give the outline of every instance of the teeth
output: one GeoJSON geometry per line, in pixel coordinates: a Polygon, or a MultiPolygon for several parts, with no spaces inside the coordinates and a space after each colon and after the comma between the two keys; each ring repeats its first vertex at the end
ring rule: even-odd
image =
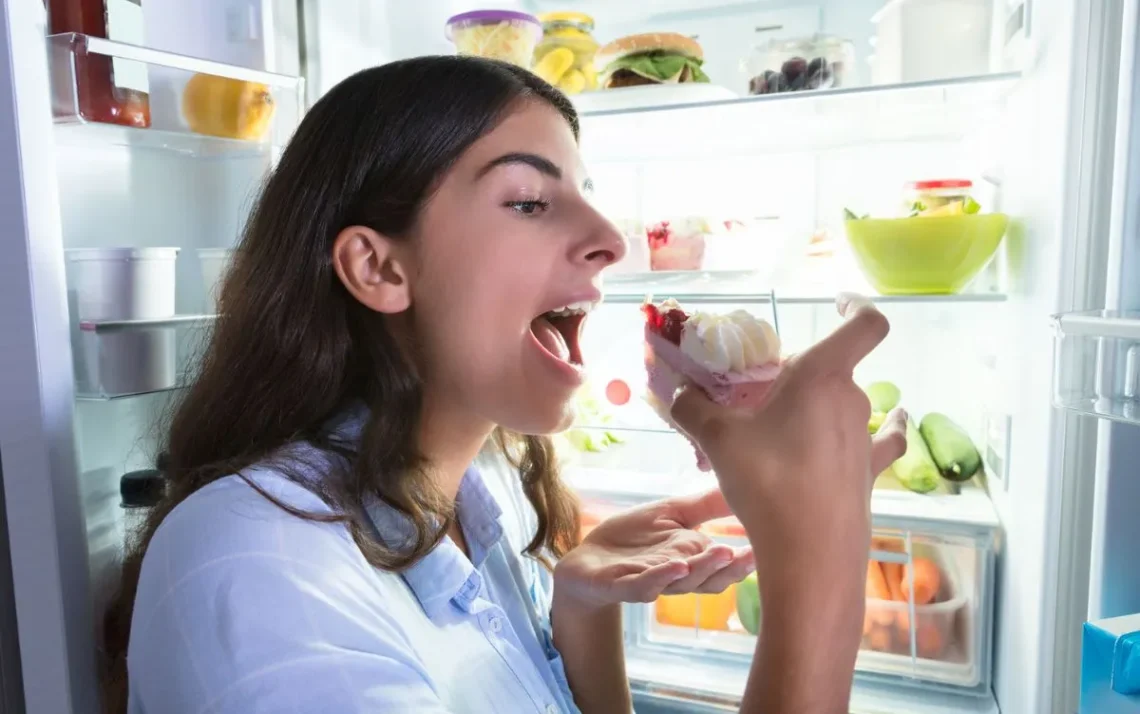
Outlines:
{"type": "Polygon", "coordinates": [[[591,301],[580,301],[549,311],[547,314],[558,317],[564,317],[576,314],[587,314],[593,310],[596,305],[591,301]]]}

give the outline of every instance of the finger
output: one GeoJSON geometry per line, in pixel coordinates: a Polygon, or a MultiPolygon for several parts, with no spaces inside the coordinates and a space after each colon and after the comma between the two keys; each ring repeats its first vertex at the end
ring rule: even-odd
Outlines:
{"type": "Polygon", "coordinates": [[[683,432],[699,444],[704,444],[709,438],[710,431],[715,431],[717,425],[725,412],[726,408],[713,402],[700,388],[693,385],[687,385],[678,392],[670,409],[670,416],[677,428],[683,432]]]}
{"type": "Polygon", "coordinates": [[[695,592],[700,586],[717,573],[732,564],[735,554],[731,547],[719,544],[711,544],[705,551],[688,559],[689,572],[686,576],[671,583],[664,589],[664,594],[679,594],[695,592]]]}
{"type": "Polygon", "coordinates": [[[678,580],[687,576],[689,572],[689,566],[687,562],[680,560],[672,560],[668,562],[643,570],[639,573],[630,574],[619,578],[613,581],[613,590],[618,599],[624,602],[653,602],[671,584],[678,580]]]}
{"type": "Polygon", "coordinates": [[[877,477],[906,452],[907,444],[906,434],[908,415],[902,408],[896,408],[889,413],[883,424],[872,438],[871,455],[871,477],[877,477]]]}
{"type": "Polygon", "coordinates": [[[715,519],[728,517],[733,515],[720,489],[714,489],[701,493],[671,498],[666,502],[674,518],[685,528],[694,529],[702,524],[715,519]]]}
{"type": "Polygon", "coordinates": [[[797,361],[800,366],[807,365],[822,372],[851,373],[857,364],[885,339],[889,331],[889,322],[868,298],[850,293],[842,293],[837,299],[837,309],[846,319],[836,330],[803,353],[797,361]]]}
{"type": "Polygon", "coordinates": [[[714,594],[722,592],[730,586],[741,581],[755,570],[755,563],[751,547],[744,547],[737,550],[733,560],[729,565],[714,574],[697,588],[696,592],[714,594]]]}

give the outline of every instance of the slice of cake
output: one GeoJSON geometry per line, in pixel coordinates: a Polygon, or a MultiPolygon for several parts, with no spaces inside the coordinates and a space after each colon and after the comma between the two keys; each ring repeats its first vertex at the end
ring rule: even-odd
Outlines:
{"type": "MultiPolygon", "coordinates": [[[[669,299],[657,305],[647,301],[642,308],[646,316],[645,339],[645,360],[651,404],[662,418],[671,423],[669,414],[675,392],[689,382],[702,388],[711,399],[723,405],[744,407],[761,405],[780,370],[780,340],[773,326],[743,310],[737,310],[724,315],[700,312],[686,313],[675,300],[669,299]]],[[[710,467],[705,456],[697,446],[698,467],[706,472],[710,467]]]]}

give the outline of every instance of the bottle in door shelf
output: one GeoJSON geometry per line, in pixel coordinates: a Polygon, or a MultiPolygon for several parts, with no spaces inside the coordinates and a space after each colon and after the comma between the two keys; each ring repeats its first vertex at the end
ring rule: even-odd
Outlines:
{"type": "MultiPolygon", "coordinates": [[[[75,89],[79,118],[84,121],[116,124],[143,128],[151,126],[147,70],[144,63],[88,53],[76,53],[74,57],[75,89]]],[[[48,0],[49,34],[75,33],[143,46],[142,0],[48,0]]]]}

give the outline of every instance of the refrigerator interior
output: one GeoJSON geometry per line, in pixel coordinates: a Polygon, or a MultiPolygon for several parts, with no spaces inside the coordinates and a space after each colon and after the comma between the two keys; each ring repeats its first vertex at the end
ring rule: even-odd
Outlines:
{"type": "MultiPolygon", "coordinates": [[[[976,611],[992,623],[993,646],[979,662],[994,698],[919,685],[910,700],[921,711],[990,711],[995,699],[1003,712],[1073,711],[1074,664],[1053,653],[1083,618],[1083,593],[1066,585],[1082,575],[1080,515],[1069,512],[1090,490],[1096,443],[1088,424],[1051,409],[1053,371],[1050,314],[1101,307],[1106,236],[1096,233],[1110,156],[1089,156],[1091,130],[1115,122],[1115,105],[1105,99],[1116,79],[1098,41],[1110,36],[1124,2],[1035,2],[1020,9],[1026,37],[992,52],[989,72],[891,88],[870,87],[873,17],[884,0],[725,3],[661,2],[651,12],[634,3],[519,1],[493,4],[533,12],[572,9],[592,13],[600,41],[631,32],[664,29],[698,35],[708,54],[706,69],[734,93],[746,93],[749,75],[740,68],[765,26],[796,36],[821,31],[851,39],[857,51],[851,87],[816,97],[809,93],[667,109],[603,106],[582,95],[583,149],[602,212],[622,224],[696,215],[741,221],[764,245],[768,259],[752,277],[690,276],[675,282],[628,275],[611,278],[611,299],[587,335],[595,385],[617,378],[638,384],[640,297],[648,292],[742,306],[766,316],[773,305],[755,297],[775,291],[781,336],[790,351],[811,343],[839,323],[828,297],[839,287],[870,291],[844,240],[843,209],[876,214],[896,211],[904,180],[944,176],[971,177],[982,206],[1014,217],[995,260],[962,296],[880,299],[894,327],[888,342],[858,369],[861,383],[887,378],[899,385],[910,413],[945,412],[966,427],[985,456],[995,524],[992,543],[961,551],[966,560],[996,556],[976,611]],[[833,255],[823,262],[806,257],[813,237],[833,255]]],[[[296,99],[312,100],[356,69],[410,56],[454,51],[441,31],[446,18],[479,2],[307,1],[292,16],[285,2],[264,3],[275,41],[257,55],[274,74],[110,47],[94,49],[149,68],[157,126],[148,132],[59,118],[70,97],[63,67],[80,49],[58,40],[42,58],[42,17],[27,6],[4,11],[11,56],[4,79],[19,101],[3,116],[18,115],[0,134],[5,163],[21,167],[20,209],[7,216],[9,231],[29,237],[4,267],[5,335],[34,346],[0,351],[0,384],[16,409],[45,416],[31,427],[2,417],[8,531],[39,545],[12,547],[28,711],[63,711],[94,698],[87,653],[125,533],[117,479],[127,471],[154,466],[160,424],[177,389],[108,390],[99,360],[119,341],[141,340],[170,367],[176,383],[189,373],[211,311],[199,250],[232,247],[257,188],[300,114],[296,99]],[[65,289],[65,249],[178,247],[175,312],[183,322],[78,326],[75,295],[65,289]],[[268,141],[252,145],[188,134],[172,106],[188,74],[196,71],[265,81],[284,100],[268,141]],[[66,692],[51,692],[62,676],[72,682],[66,692]],[[66,652],[69,664],[50,664],[48,657],[66,652]],[[58,565],[46,575],[34,573],[43,561],[58,565]],[[33,636],[45,644],[37,655],[28,647],[33,636]],[[295,36],[302,40],[299,56],[287,48],[295,36]],[[302,64],[305,84],[289,77],[302,64]]],[[[598,467],[672,476],[675,491],[699,486],[688,447],[643,411],[628,418],[623,445],[593,457],[598,467]]],[[[899,711],[897,682],[870,679],[859,686],[852,710],[899,711]]],[[[707,654],[686,663],[730,694],[742,686],[741,674],[707,654]]],[[[886,494],[886,520],[910,517],[886,494]]],[[[657,661],[645,680],[668,678],[670,667],[657,661]]],[[[942,538],[945,530],[914,528],[915,537],[942,538]]],[[[995,0],[1011,16],[1018,3],[995,0]]]]}

